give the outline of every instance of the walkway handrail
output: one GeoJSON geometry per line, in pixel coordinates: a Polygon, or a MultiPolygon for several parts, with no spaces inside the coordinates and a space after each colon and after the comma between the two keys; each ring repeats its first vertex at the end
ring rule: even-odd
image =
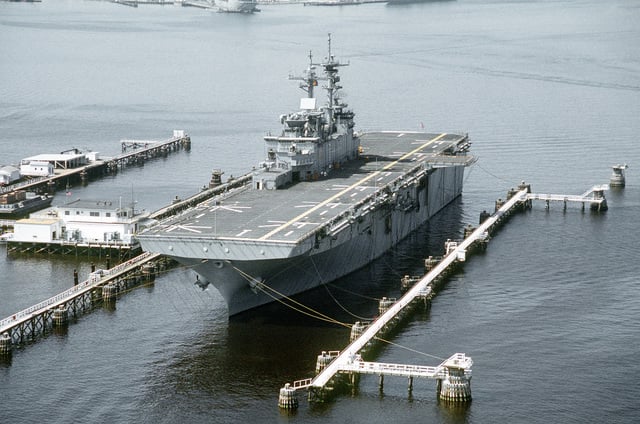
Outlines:
{"type": "Polygon", "coordinates": [[[309,387],[311,384],[313,379],[311,378],[306,378],[308,379],[298,380],[294,381],[293,386],[294,389],[303,389],[309,387]]]}
{"type": "MultiPolygon", "coordinates": [[[[165,145],[175,143],[185,138],[186,137],[173,137],[169,139],[156,141],[148,140],[146,142],[146,146],[139,148],[135,148],[131,151],[122,153],[112,157],[110,160],[116,161],[120,160],[140,154],[150,150],[156,149],[165,145]]],[[[123,142],[133,141],[134,140],[121,140],[121,144],[123,142]]],[[[143,143],[146,141],[142,141],[143,143]]]]}
{"type": "Polygon", "coordinates": [[[108,270],[101,270],[101,276],[93,272],[87,280],[35,305],[31,306],[4,319],[0,320],[0,334],[20,321],[31,317],[32,313],[57,305],[76,295],[80,292],[85,292],[93,288],[103,281],[103,278],[108,276],[113,277],[126,269],[144,260],[153,259],[149,256],[159,256],[159,254],[153,254],[145,252],[140,255],[116,266],[108,270]]]}

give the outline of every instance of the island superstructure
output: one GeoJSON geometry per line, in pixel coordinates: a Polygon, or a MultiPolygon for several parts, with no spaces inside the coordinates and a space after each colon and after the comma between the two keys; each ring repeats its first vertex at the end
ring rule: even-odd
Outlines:
{"type": "Polygon", "coordinates": [[[300,102],[299,110],[279,117],[283,128],[280,135],[265,135],[267,157],[251,174],[250,183],[201,203],[185,213],[161,221],[138,235],[143,249],[171,256],[213,284],[226,300],[231,315],[326,284],[363,266],[380,256],[461,194],[465,167],[475,160],[467,154],[470,144],[467,134],[430,133],[410,131],[354,132],[354,114],[341,99],[338,70],[345,65],[334,58],[329,39],[329,52],[323,63],[314,63],[311,54],[308,68],[299,85],[308,93],[300,102]],[[326,104],[318,107],[315,89],[321,81],[327,94],[326,104]],[[319,66],[323,75],[315,73],[319,66]]]}

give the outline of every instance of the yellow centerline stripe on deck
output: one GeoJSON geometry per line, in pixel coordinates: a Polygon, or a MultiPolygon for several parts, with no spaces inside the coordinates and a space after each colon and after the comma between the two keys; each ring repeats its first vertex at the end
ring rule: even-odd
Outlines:
{"type": "Polygon", "coordinates": [[[308,215],[314,212],[343,195],[357,186],[363,183],[394,166],[399,162],[407,158],[447,135],[447,133],[443,133],[438,136],[428,141],[417,148],[407,153],[396,160],[388,164],[381,169],[372,173],[355,183],[303,213],[283,224],[279,227],[259,238],[259,240],[264,240],[284,229],[308,215]]]}

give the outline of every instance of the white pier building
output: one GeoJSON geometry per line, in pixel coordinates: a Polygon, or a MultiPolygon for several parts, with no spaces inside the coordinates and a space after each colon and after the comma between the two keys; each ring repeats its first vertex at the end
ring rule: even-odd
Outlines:
{"type": "Polygon", "coordinates": [[[30,218],[15,221],[13,242],[22,242],[56,244],[73,243],[118,245],[131,247],[138,244],[134,237],[138,230],[139,221],[149,215],[145,213],[139,213],[129,206],[123,206],[117,202],[98,200],[83,200],[79,199],[64,205],[48,208],[36,213],[31,214],[30,218]]]}

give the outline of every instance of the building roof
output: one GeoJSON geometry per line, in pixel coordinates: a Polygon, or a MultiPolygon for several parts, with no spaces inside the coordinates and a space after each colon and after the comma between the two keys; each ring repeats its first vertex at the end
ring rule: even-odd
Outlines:
{"type": "Polygon", "coordinates": [[[1,166],[0,168],[0,172],[14,172],[19,171],[19,168],[16,167],[11,165],[7,165],[5,166],[1,166]]]}
{"type": "Polygon", "coordinates": [[[75,159],[81,158],[85,158],[87,156],[83,153],[79,154],[74,154],[68,153],[70,154],[41,154],[22,159],[25,161],[46,161],[50,162],[55,161],[69,161],[75,159]]]}
{"type": "Polygon", "coordinates": [[[57,208],[62,209],[81,209],[85,210],[89,209],[98,210],[109,210],[126,209],[130,209],[130,206],[125,203],[121,204],[122,203],[118,201],[104,200],[78,199],[71,202],[62,205],[58,205],[57,208]]]}
{"type": "Polygon", "coordinates": [[[21,219],[17,221],[16,220],[16,224],[30,224],[47,225],[51,225],[56,223],[59,222],[59,219],[47,218],[29,218],[25,219],[21,219]]]}

